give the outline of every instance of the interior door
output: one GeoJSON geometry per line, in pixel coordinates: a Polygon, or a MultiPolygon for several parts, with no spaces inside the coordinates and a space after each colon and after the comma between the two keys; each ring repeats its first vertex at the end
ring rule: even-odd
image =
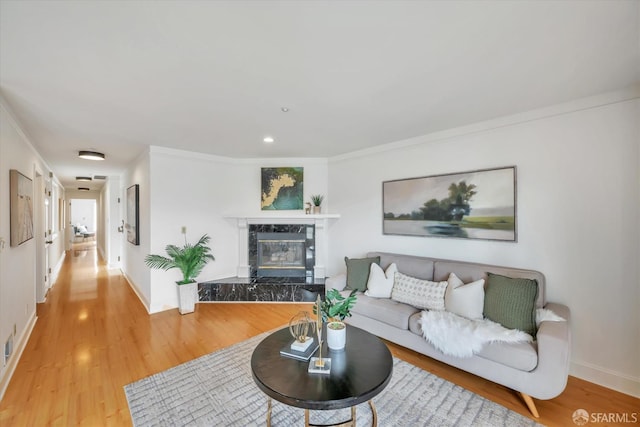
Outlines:
{"type": "Polygon", "coordinates": [[[48,273],[48,257],[46,217],[46,186],[43,174],[37,170],[35,171],[34,206],[35,213],[34,217],[35,227],[36,257],[36,301],[40,303],[45,300],[49,280],[48,273]]]}

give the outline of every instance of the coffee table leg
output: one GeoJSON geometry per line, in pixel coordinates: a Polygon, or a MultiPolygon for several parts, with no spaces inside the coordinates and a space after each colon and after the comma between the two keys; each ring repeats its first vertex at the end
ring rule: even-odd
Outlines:
{"type": "MultiPolygon", "coordinates": [[[[322,425],[310,424],[309,419],[310,421],[310,415],[309,409],[305,409],[305,427],[356,427],[356,406],[351,406],[351,417],[349,420],[336,424],[322,425]]],[[[375,420],[375,415],[374,418],[375,420]]]]}
{"type": "Polygon", "coordinates": [[[377,427],[377,412],[375,408],[375,406],[372,400],[369,400],[369,404],[372,412],[372,427],[377,427]]]}
{"type": "Polygon", "coordinates": [[[272,404],[272,400],[269,396],[268,398],[268,405],[266,417],[266,425],[267,427],[271,427],[271,420],[272,404]]]}

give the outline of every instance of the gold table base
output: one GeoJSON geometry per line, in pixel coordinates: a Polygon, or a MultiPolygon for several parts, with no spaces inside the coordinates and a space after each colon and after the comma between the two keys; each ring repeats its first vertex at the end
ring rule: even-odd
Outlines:
{"type": "MultiPolygon", "coordinates": [[[[309,422],[310,414],[309,409],[305,409],[305,427],[356,427],[356,407],[352,405],[351,410],[351,419],[339,423],[333,424],[312,424],[309,422]]],[[[377,412],[374,404],[372,400],[369,400],[368,402],[372,412],[372,427],[377,427],[377,412]]],[[[271,427],[272,399],[268,397],[268,405],[266,417],[266,423],[267,427],[271,427]]]]}

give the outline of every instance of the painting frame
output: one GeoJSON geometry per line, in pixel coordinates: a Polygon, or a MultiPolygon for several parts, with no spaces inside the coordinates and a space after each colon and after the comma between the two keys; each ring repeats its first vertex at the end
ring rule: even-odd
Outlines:
{"type": "Polygon", "coordinates": [[[304,167],[261,167],[261,202],[260,206],[262,211],[277,210],[304,210],[304,167]]]}
{"type": "Polygon", "coordinates": [[[499,167],[384,181],[382,185],[382,235],[395,235],[425,237],[451,238],[508,242],[517,242],[517,181],[516,166],[499,167]]]}
{"type": "Polygon", "coordinates": [[[127,188],[126,195],[126,217],[125,226],[127,241],[132,244],[138,246],[140,245],[139,214],[139,184],[135,184],[127,188]]]}
{"type": "Polygon", "coordinates": [[[34,204],[33,181],[25,175],[14,169],[10,169],[10,247],[16,247],[30,240],[34,237],[34,204]]]}

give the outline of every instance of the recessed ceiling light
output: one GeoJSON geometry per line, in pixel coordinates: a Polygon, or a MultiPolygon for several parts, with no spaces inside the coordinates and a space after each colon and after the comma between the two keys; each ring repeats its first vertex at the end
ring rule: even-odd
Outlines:
{"type": "Polygon", "coordinates": [[[90,188],[86,187],[78,187],[78,190],[81,191],[90,191],[90,188]]]}
{"type": "Polygon", "coordinates": [[[82,150],[80,151],[79,152],[78,157],[85,159],[92,160],[104,160],[105,158],[105,154],[99,152],[82,150]]]}
{"type": "Polygon", "coordinates": [[[289,108],[287,107],[281,107],[281,111],[286,113],[287,112],[289,111],[289,108]]]}
{"type": "Polygon", "coordinates": [[[92,179],[91,177],[83,176],[77,176],[76,179],[78,181],[92,181],[92,179]]]}
{"type": "Polygon", "coordinates": [[[274,138],[270,136],[265,136],[267,137],[264,137],[263,141],[266,143],[272,143],[276,140],[274,138]]]}

